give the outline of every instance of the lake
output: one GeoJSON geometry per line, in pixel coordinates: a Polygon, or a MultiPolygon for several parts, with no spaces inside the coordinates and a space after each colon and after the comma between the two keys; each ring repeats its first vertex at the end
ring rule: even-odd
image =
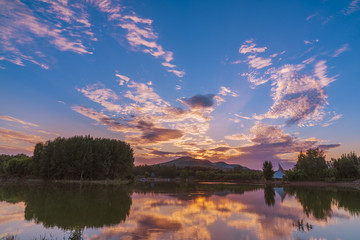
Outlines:
{"type": "Polygon", "coordinates": [[[218,184],[206,183],[200,184],[180,183],[142,183],[135,186],[122,185],[78,184],[28,184],[20,185],[14,184],[0,185],[0,239],[13,234],[17,239],[39,239],[45,236],[46,239],[89,239],[93,240],[110,239],[218,239],[224,240],[235,239],[359,239],[360,229],[360,191],[330,187],[325,188],[288,186],[280,187],[232,184],[218,184]]]}

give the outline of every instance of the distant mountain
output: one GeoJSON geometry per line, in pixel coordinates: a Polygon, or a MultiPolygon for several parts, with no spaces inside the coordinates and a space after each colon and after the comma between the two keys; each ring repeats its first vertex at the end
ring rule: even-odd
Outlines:
{"type": "Polygon", "coordinates": [[[231,170],[237,167],[241,168],[245,170],[248,170],[249,168],[236,164],[228,164],[224,162],[212,162],[208,160],[202,160],[196,159],[189,157],[183,157],[163,163],[157,165],[164,166],[169,166],[174,165],[181,168],[182,167],[200,167],[216,169],[227,170],[231,170]]]}

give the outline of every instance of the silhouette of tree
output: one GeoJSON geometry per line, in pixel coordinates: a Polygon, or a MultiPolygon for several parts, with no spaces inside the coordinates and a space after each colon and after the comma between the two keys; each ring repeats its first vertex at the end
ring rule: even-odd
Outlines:
{"type": "Polygon", "coordinates": [[[89,136],[76,136],[69,138],[57,138],[52,141],[48,141],[45,143],[39,143],[35,146],[33,158],[33,174],[41,178],[50,179],[111,179],[125,177],[132,174],[134,158],[132,149],[129,144],[119,140],[99,138],[93,138],[89,136]]]}
{"type": "Polygon", "coordinates": [[[271,161],[265,161],[263,164],[263,175],[266,180],[271,180],[274,174],[272,163],[271,161]]]}

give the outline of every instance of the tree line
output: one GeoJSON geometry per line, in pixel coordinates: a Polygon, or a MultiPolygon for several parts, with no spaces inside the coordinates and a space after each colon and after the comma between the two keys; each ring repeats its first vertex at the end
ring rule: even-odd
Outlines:
{"type": "MultiPolygon", "coordinates": [[[[293,169],[285,171],[284,180],[292,181],[313,180],[324,180],[328,181],[345,180],[354,180],[360,178],[360,156],[353,152],[351,152],[348,154],[342,154],[340,158],[333,158],[329,161],[326,161],[324,151],[317,148],[310,148],[305,152],[301,152],[298,156],[297,162],[293,169]]],[[[272,163],[266,160],[263,164],[263,174],[264,178],[268,180],[272,178],[274,173],[272,169],[272,163]]]]}
{"type": "Polygon", "coordinates": [[[76,137],[65,138],[59,137],[53,140],[46,141],[45,143],[38,143],[35,147],[33,157],[29,157],[23,154],[13,156],[5,155],[0,155],[0,173],[11,176],[21,177],[30,175],[36,177],[44,179],[94,179],[92,180],[122,178],[131,176],[134,163],[133,151],[129,144],[119,140],[100,138],[94,138],[90,136],[74,136],[76,137]]]}
{"type": "Polygon", "coordinates": [[[200,167],[178,167],[174,165],[169,166],[153,165],[140,165],[134,167],[134,175],[140,177],[147,178],[151,177],[170,178],[194,179],[211,180],[259,180],[263,177],[261,171],[243,169],[240,167],[235,168],[231,170],[224,171],[220,169],[215,169],[200,167]]]}

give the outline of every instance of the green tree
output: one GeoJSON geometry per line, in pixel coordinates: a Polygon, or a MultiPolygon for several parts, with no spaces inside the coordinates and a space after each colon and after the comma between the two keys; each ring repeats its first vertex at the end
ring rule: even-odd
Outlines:
{"type": "Polygon", "coordinates": [[[325,176],[326,175],[326,171],[328,167],[325,158],[324,152],[318,148],[311,149],[311,148],[306,151],[306,153],[300,152],[299,156],[298,154],[298,159],[294,169],[296,171],[303,171],[307,177],[312,178],[320,178],[325,176]]]}
{"type": "Polygon", "coordinates": [[[336,171],[336,177],[341,178],[356,178],[360,177],[360,157],[359,157],[353,152],[352,152],[348,154],[342,154],[340,158],[336,159],[332,159],[331,164],[330,164],[336,171]]]}
{"type": "Polygon", "coordinates": [[[265,161],[263,164],[263,175],[266,180],[271,180],[274,174],[272,162],[270,161],[265,161]]]}
{"type": "Polygon", "coordinates": [[[33,172],[35,176],[47,179],[106,179],[125,178],[132,174],[134,158],[132,149],[129,144],[118,140],[101,138],[93,138],[90,136],[77,136],[69,138],[62,138],[60,137],[45,143],[38,143],[35,147],[33,161],[33,172]]]}

